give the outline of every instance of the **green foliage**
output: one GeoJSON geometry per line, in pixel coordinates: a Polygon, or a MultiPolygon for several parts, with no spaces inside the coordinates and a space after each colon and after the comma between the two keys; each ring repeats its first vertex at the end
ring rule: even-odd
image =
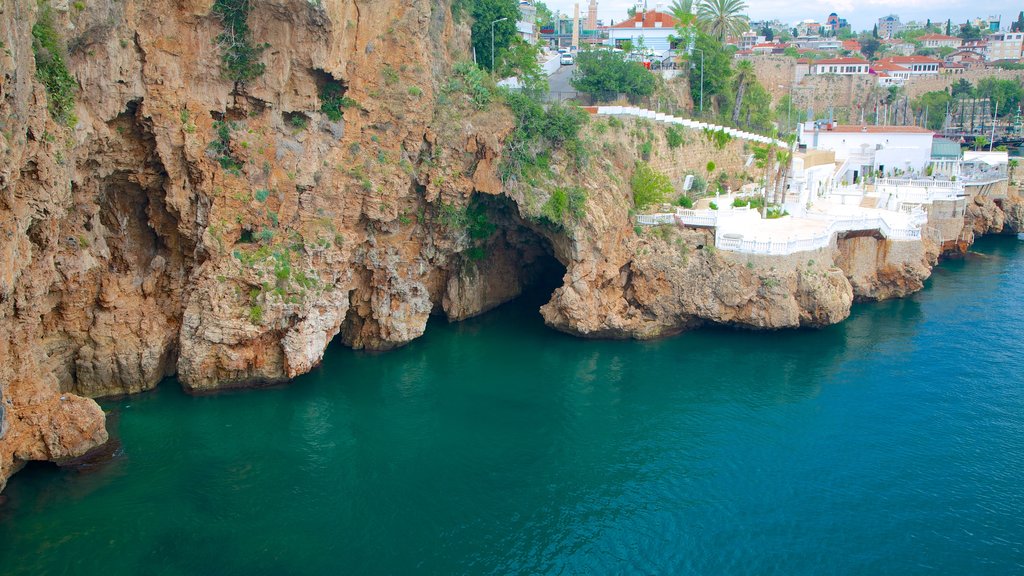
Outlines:
{"type": "Polygon", "coordinates": [[[1008,114],[1016,113],[1018,107],[1024,99],[1024,84],[1015,79],[1000,79],[992,77],[987,77],[978,81],[975,91],[976,98],[989,98],[995,107],[998,103],[997,116],[1004,116],[1008,114]]]}
{"type": "Polygon", "coordinates": [[[460,230],[466,227],[466,212],[453,204],[447,204],[440,202],[438,209],[438,220],[442,226],[450,230],[460,230]]]}
{"type": "Polygon", "coordinates": [[[709,204],[709,208],[712,210],[717,210],[719,209],[718,205],[714,202],[710,202],[709,204]]]}
{"type": "Polygon", "coordinates": [[[467,208],[465,216],[466,227],[469,237],[473,240],[484,240],[490,237],[496,231],[497,226],[489,220],[485,207],[480,204],[474,204],[467,208]]]}
{"type": "Polygon", "coordinates": [[[556,187],[551,193],[548,199],[542,208],[541,217],[545,221],[557,229],[566,229],[571,228],[573,223],[585,217],[585,209],[587,198],[586,191],[579,187],[556,187]]]}
{"type": "Polygon", "coordinates": [[[697,14],[698,21],[702,29],[722,42],[729,36],[738,36],[748,29],[748,20],[743,14],[748,7],[743,0],[705,0],[699,3],[697,14]]]}
{"type": "Polygon", "coordinates": [[[292,128],[297,131],[304,131],[308,126],[308,119],[306,115],[300,112],[294,112],[285,114],[285,119],[292,128]]]}
{"type": "Polygon", "coordinates": [[[64,46],[54,26],[52,7],[45,3],[40,5],[38,19],[32,28],[33,46],[37,79],[44,85],[47,95],[47,107],[52,118],[58,123],[69,126],[78,121],[73,114],[75,93],[77,89],[77,83],[68,71],[64,59],[64,46]]]}
{"type": "Polygon", "coordinates": [[[689,196],[683,195],[678,199],[677,204],[679,206],[688,209],[693,209],[693,200],[689,196]]]}
{"type": "MultiPolygon", "coordinates": [[[[491,48],[493,23],[494,61],[496,65],[504,51],[508,49],[518,37],[516,25],[520,15],[519,6],[517,0],[472,0],[470,13],[473,21],[471,29],[471,40],[479,65],[487,70],[491,70],[492,55],[491,48]],[[500,22],[494,22],[505,18],[500,22]]],[[[471,2],[460,2],[460,10],[468,6],[471,2]]]]}
{"type": "Polygon", "coordinates": [[[1024,70],[1024,62],[1019,62],[1007,61],[999,61],[992,64],[994,67],[1006,70],[1024,70]]]}
{"type": "Polygon", "coordinates": [[[716,166],[715,162],[711,161],[709,161],[706,165],[706,171],[710,174],[714,172],[716,168],[716,166]]]}
{"type": "Polygon", "coordinates": [[[690,58],[690,74],[689,78],[692,101],[696,104],[700,103],[701,83],[701,63],[700,54],[697,50],[703,51],[703,64],[704,70],[703,85],[704,103],[705,110],[711,110],[712,101],[717,102],[720,106],[725,105],[732,99],[732,65],[733,59],[729,51],[716,39],[706,34],[698,33],[695,42],[695,50],[690,58]]]}
{"type": "Polygon", "coordinates": [[[262,322],[264,311],[261,305],[257,304],[254,304],[250,306],[248,318],[252,324],[261,324],[262,322]]]}
{"type": "Polygon", "coordinates": [[[580,130],[588,120],[588,114],[578,106],[553,103],[546,108],[537,98],[527,92],[505,92],[505,100],[511,109],[516,120],[515,129],[506,142],[502,173],[504,179],[518,178],[527,170],[547,161],[553,151],[560,148],[566,151],[579,167],[586,162],[586,150],[580,138],[580,130]]]}
{"type": "Polygon", "coordinates": [[[234,154],[231,148],[231,142],[232,132],[236,127],[233,122],[215,121],[213,127],[217,134],[217,138],[210,143],[208,147],[223,170],[236,175],[240,175],[243,164],[234,154]]]}
{"type": "Polygon", "coordinates": [[[259,189],[254,192],[254,197],[257,201],[262,202],[266,201],[269,196],[270,192],[268,189],[259,189]]]}
{"type": "MultiPolygon", "coordinates": [[[[727,144],[732,141],[733,137],[727,133],[723,129],[715,130],[708,128],[704,128],[703,131],[705,138],[715,146],[719,150],[724,149],[727,144]]],[[[713,170],[707,170],[710,172],[713,170]]]]}
{"type": "Polygon", "coordinates": [[[669,125],[666,129],[666,138],[668,146],[673,149],[678,148],[684,144],[685,140],[681,129],[677,126],[673,125],[669,125]]]}
{"type": "Polygon", "coordinates": [[[493,101],[495,93],[495,87],[493,82],[483,70],[472,63],[463,61],[455,64],[445,92],[450,93],[458,92],[465,93],[477,109],[484,109],[493,101]]]}
{"type": "Polygon", "coordinates": [[[416,97],[420,97],[423,93],[422,89],[417,86],[411,86],[406,90],[410,96],[416,97]]]}
{"type": "Polygon", "coordinates": [[[622,93],[630,97],[647,96],[653,94],[656,84],[655,76],[640,63],[626,61],[623,54],[604,49],[582,51],[577,57],[575,70],[573,74],[572,85],[579,91],[594,95],[600,95],[608,99],[613,99],[622,93]]]}
{"type": "Polygon", "coordinates": [[[630,181],[633,194],[634,204],[637,209],[643,209],[652,204],[662,202],[674,191],[668,176],[654,169],[648,164],[644,162],[638,162],[630,181]]]}
{"type": "Polygon", "coordinates": [[[215,0],[212,11],[221,21],[224,30],[216,39],[221,51],[222,61],[222,72],[224,77],[238,84],[244,84],[261,76],[265,71],[266,65],[259,61],[264,50],[269,47],[269,44],[254,44],[247,21],[251,5],[251,0],[215,0]]]}
{"type": "Polygon", "coordinates": [[[921,113],[927,112],[927,128],[933,130],[938,130],[942,128],[946,111],[946,106],[951,102],[951,95],[944,90],[925,92],[912,102],[912,106],[915,111],[921,113]]]}
{"type": "Polygon", "coordinates": [[[496,64],[497,72],[499,77],[518,77],[522,82],[526,90],[537,93],[547,91],[548,87],[547,75],[541,70],[539,62],[540,46],[524,41],[517,36],[506,50],[499,52],[496,64]]]}
{"type": "Polygon", "coordinates": [[[695,194],[703,194],[707,189],[707,182],[704,178],[699,175],[694,174],[692,183],[691,188],[691,192],[695,194]]]}
{"type": "Polygon", "coordinates": [[[343,116],[343,110],[352,107],[357,107],[358,103],[353,99],[345,96],[345,88],[342,83],[334,80],[330,80],[322,85],[319,91],[319,95],[321,102],[321,110],[331,121],[336,122],[340,121],[343,116]]]}

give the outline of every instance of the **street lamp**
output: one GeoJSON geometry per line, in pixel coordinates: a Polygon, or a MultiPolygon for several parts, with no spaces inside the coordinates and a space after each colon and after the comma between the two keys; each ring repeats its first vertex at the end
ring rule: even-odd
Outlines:
{"type": "Polygon", "coordinates": [[[703,104],[704,82],[704,51],[696,48],[692,48],[693,51],[701,52],[701,63],[700,86],[700,113],[703,117],[703,104]]]}
{"type": "Polygon", "coordinates": [[[499,22],[505,21],[509,18],[505,17],[500,19],[494,20],[491,24],[491,72],[494,73],[494,25],[499,22]]]}

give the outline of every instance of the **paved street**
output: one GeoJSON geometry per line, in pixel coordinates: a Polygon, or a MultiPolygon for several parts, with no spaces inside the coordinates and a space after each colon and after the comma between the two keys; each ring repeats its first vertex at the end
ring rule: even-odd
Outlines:
{"type": "Polygon", "coordinates": [[[575,65],[567,65],[562,67],[549,77],[549,88],[551,93],[557,93],[576,92],[571,84],[571,80],[575,65]]]}

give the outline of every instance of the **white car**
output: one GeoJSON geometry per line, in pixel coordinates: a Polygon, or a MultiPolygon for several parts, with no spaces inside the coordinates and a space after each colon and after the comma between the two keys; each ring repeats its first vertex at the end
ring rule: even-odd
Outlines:
{"type": "Polygon", "coordinates": [[[566,53],[561,55],[560,60],[560,65],[574,65],[574,55],[566,53]]]}

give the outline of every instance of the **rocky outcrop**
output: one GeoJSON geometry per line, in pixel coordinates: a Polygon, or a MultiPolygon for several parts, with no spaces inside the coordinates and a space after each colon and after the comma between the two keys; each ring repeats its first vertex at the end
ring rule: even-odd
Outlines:
{"type": "Polygon", "coordinates": [[[923,242],[889,241],[874,235],[857,235],[839,239],[837,243],[836,262],[850,281],[856,301],[882,300],[906,296],[922,289],[938,257],[938,246],[931,246],[923,242]]]}
{"type": "Polygon", "coordinates": [[[467,25],[455,22],[446,1],[269,0],[251,3],[247,21],[262,66],[234,79],[224,68],[219,40],[225,29],[212,0],[49,2],[10,0],[0,8],[0,117],[7,118],[0,140],[0,413],[0,486],[24,461],[72,459],[107,441],[104,414],[91,398],[145,391],[173,373],[190,392],[282,382],[313,369],[335,337],[353,348],[387,350],[422,336],[431,314],[457,321],[493,308],[541,282],[559,285],[541,314],[556,329],[588,337],[654,338],[709,323],[764,329],[827,325],[844,320],[854,299],[898,296],[919,288],[927,255],[864,239],[827,250],[781,258],[750,257],[717,251],[705,231],[634,229],[629,178],[641,158],[679,181],[688,173],[715,177],[733,188],[752,181],[742,143],[715,144],[698,133],[686,134],[681,147],[669,147],[662,125],[596,121],[584,128],[584,151],[573,159],[556,149],[532,175],[516,179],[501,169],[514,118],[506,106],[474,100],[487,79],[460,76],[453,63],[470,58],[467,25]],[[54,55],[33,45],[31,25],[45,14],[76,87],[74,117],[65,123],[47,110],[52,99],[32,72],[54,55]],[[548,206],[557,189],[580,191],[586,202],[560,223],[548,206]]]}

